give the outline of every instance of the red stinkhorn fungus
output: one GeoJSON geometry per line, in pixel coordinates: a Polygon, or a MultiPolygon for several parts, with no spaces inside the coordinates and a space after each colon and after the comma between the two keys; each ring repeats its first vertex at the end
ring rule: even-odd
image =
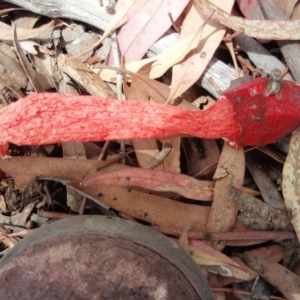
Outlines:
{"type": "Polygon", "coordinates": [[[287,134],[300,125],[299,111],[300,107],[300,86],[293,82],[282,80],[282,96],[280,100],[273,92],[266,96],[264,92],[268,83],[266,77],[253,80],[225,93],[214,105],[204,111],[190,111],[169,105],[140,101],[120,101],[91,96],[81,96],[66,94],[39,93],[22,99],[0,110],[0,150],[2,155],[6,153],[7,146],[9,142],[19,145],[34,145],[54,143],[69,141],[93,141],[144,138],[157,138],[168,137],[180,134],[212,139],[225,138],[231,146],[236,147],[247,145],[263,146],[287,134]]]}

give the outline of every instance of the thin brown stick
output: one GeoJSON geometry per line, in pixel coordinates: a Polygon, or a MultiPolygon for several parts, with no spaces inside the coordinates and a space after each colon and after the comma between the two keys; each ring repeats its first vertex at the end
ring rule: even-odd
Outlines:
{"type": "MultiPolygon", "coordinates": [[[[189,238],[205,240],[254,240],[252,239],[259,240],[278,240],[291,239],[295,239],[296,237],[295,233],[291,231],[242,231],[220,232],[195,232],[191,231],[187,234],[189,238]]],[[[180,236],[182,233],[182,231],[169,228],[164,228],[154,225],[153,228],[165,234],[175,236],[180,236]]]]}

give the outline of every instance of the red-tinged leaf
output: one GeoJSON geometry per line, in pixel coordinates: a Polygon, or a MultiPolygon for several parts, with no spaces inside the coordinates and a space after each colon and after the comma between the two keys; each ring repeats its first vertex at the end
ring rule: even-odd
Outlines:
{"type": "MultiPolygon", "coordinates": [[[[120,48],[121,55],[124,56],[125,61],[127,62],[140,60],[146,52],[172,25],[171,20],[168,16],[168,12],[171,14],[173,19],[176,20],[186,6],[188,2],[187,0],[163,0],[158,1],[144,1],[144,5],[139,8],[125,26],[124,25],[118,34],[118,44],[120,48]]],[[[127,2],[127,0],[121,2],[127,2]]]]}
{"type": "Polygon", "coordinates": [[[207,245],[203,242],[198,240],[190,240],[190,244],[189,249],[191,253],[192,258],[196,261],[196,263],[200,265],[215,266],[219,266],[219,271],[213,269],[222,275],[232,277],[246,281],[250,279],[250,275],[248,271],[240,266],[233,260],[219,251],[207,245]]]}
{"type": "Polygon", "coordinates": [[[186,175],[168,172],[139,168],[128,168],[106,172],[88,178],[83,181],[83,187],[94,186],[133,186],[146,188],[152,190],[166,192],[175,192],[187,198],[190,198],[196,200],[212,200],[213,192],[213,183],[208,181],[200,181],[186,175]]]}
{"type": "MultiPolygon", "coordinates": [[[[181,231],[190,221],[192,226],[190,230],[197,231],[204,231],[209,213],[211,207],[185,203],[154,195],[144,193],[119,187],[84,187],[78,184],[86,174],[96,174],[96,170],[110,164],[110,161],[87,160],[77,160],[76,162],[72,159],[41,157],[15,157],[7,159],[0,159],[0,168],[4,170],[7,174],[13,176],[17,187],[21,189],[24,188],[33,181],[36,177],[56,180],[70,183],[68,185],[75,188],[85,196],[87,195],[94,201],[100,205],[106,205],[128,216],[167,228],[173,228],[181,231]]],[[[241,227],[241,223],[237,220],[236,227],[238,231],[241,227]]]]}

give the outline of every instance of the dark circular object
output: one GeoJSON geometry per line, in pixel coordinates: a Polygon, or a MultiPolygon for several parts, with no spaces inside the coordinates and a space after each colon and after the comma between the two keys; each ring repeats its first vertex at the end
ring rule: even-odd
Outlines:
{"type": "Polygon", "coordinates": [[[210,288],[199,267],[177,244],[163,235],[145,226],[118,218],[98,216],[78,216],[61,220],[45,226],[24,239],[7,254],[0,262],[0,299],[33,299],[120,299],[124,300],[139,299],[159,300],[168,299],[199,299],[208,300],[213,298],[210,288]]]}

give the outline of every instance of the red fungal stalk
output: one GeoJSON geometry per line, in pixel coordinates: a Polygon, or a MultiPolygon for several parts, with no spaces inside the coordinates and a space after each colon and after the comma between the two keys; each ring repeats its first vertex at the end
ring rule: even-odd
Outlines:
{"type": "Polygon", "coordinates": [[[73,141],[77,142],[143,138],[158,138],[174,136],[180,134],[211,139],[225,138],[232,147],[239,147],[245,145],[261,146],[270,143],[292,131],[300,125],[299,111],[300,97],[300,86],[291,81],[282,81],[282,97],[277,97],[272,93],[266,96],[264,92],[268,83],[266,77],[253,80],[225,93],[215,104],[205,111],[189,111],[181,108],[163,104],[141,101],[120,101],[91,96],[81,96],[66,94],[39,93],[22,99],[0,110],[0,154],[5,154],[9,142],[19,145],[37,145],[73,141]]]}
{"type": "Polygon", "coordinates": [[[39,93],[22,99],[0,110],[0,142],[4,147],[9,142],[19,145],[34,145],[54,143],[69,141],[96,141],[122,139],[151,138],[168,137],[180,134],[209,138],[213,139],[223,137],[234,139],[240,132],[240,128],[233,119],[233,108],[227,99],[223,99],[207,110],[194,112],[168,105],[142,101],[121,101],[91,96],[81,96],[66,94],[39,93]]]}

